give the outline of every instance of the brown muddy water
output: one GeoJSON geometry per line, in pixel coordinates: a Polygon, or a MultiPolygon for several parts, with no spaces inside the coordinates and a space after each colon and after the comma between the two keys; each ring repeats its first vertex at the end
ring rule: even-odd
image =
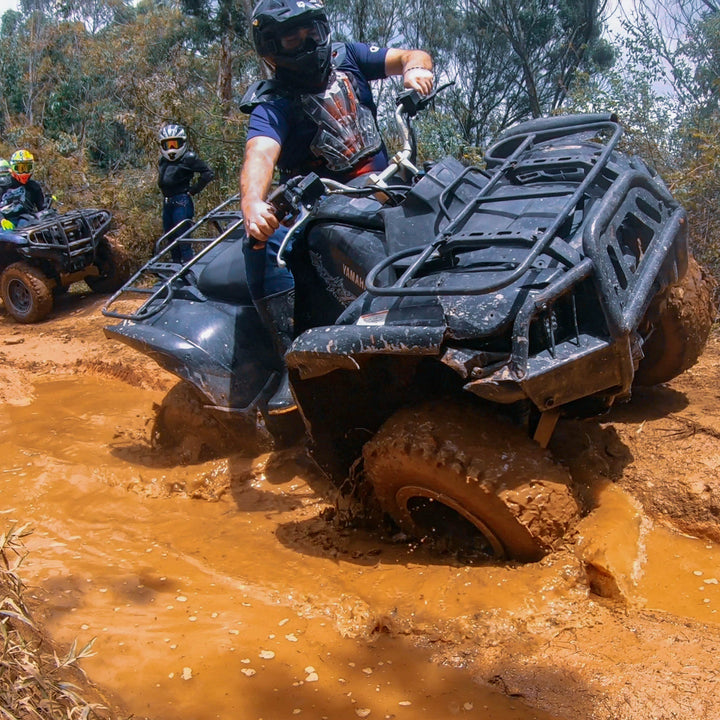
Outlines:
{"type": "MultiPolygon", "coordinates": [[[[610,482],[593,488],[597,509],[581,523],[574,547],[530,565],[466,564],[373,532],[339,528],[328,518],[333,494],[299,449],[275,456],[229,458],[187,466],[149,446],[153,407],[165,393],[131,387],[117,380],[72,375],[38,383],[28,404],[0,404],[0,526],[28,521],[34,529],[23,573],[53,639],[62,643],[95,641],[95,656],[83,662],[86,671],[127,713],[156,720],[409,718],[471,717],[501,720],[641,716],[592,710],[587,699],[631,683],[613,670],[652,658],[661,665],[677,662],[678,648],[666,633],[655,649],[620,641],[606,595],[669,621],[673,628],[707,627],[715,637],[720,613],[720,546],[680,534],[648,520],[635,500],[610,482]],[[530,649],[547,663],[542,679],[526,676],[530,649]],[[579,632],[597,632],[592,651],[577,647],[579,632]],[[572,668],[574,688],[547,658],[572,668]]],[[[701,710],[666,717],[718,717],[701,710]]],[[[714,648],[701,648],[690,662],[701,662],[714,648]]]]}

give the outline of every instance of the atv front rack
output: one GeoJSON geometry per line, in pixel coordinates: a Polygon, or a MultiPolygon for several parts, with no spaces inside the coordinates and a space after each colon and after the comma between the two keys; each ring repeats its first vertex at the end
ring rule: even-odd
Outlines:
{"type": "Polygon", "coordinates": [[[240,206],[240,194],[235,194],[195,222],[184,220],[161,237],[155,244],[155,255],[128,280],[108,301],[102,309],[103,315],[118,319],[140,321],[156,315],[170,303],[180,288],[190,286],[183,279],[206,255],[222,242],[234,236],[240,236],[243,222],[240,206]],[[132,311],[124,312],[113,308],[118,302],[146,297],[138,308],[132,311]],[[179,252],[186,246],[192,246],[193,256],[185,263],[172,260],[173,251],[179,252]],[[208,234],[197,234],[204,229],[208,234]]]}
{"type": "MultiPolygon", "coordinates": [[[[500,164],[491,174],[489,182],[452,217],[447,205],[450,197],[475,168],[468,168],[442,192],[439,202],[442,212],[449,222],[430,244],[404,250],[390,256],[371,270],[366,279],[366,287],[369,294],[382,296],[484,295],[509,286],[524,276],[542,254],[558,255],[558,250],[550,248],[557,238],[558,231],[574,213],[604,170],[623,132],[614,116],[594,116],[588,123],[588,116],[583,116],[585,123],[573,125],[564,124],[539,131],[514,134],[501,140],[489,149],[486,158],[489,164],[500,164]],[[527,248],[526,256],[514,269],[487,283],[467,288],[427,286],[410,286],[411,282],[420,278],[431,260],[453,257],[483,248],[504,246],[527,248]],[[569,197],[561,210],[541,234],[524,237],[501,235],[490,236],[485,233],[462,232],[470,217],[494,213],[494,204],[521,201],[539,201],[553,197],[569,197]],[[529,156],[539,144],[550,140],[583,133],[597,133],[603,130],[611,130],[611,136],[597,155],[581,154],[545,163],[529,156]],[[573,191],[538,191],[534,184],[527,191],[521,187],[510,197],[502,190],[525,170],[531,170],[575,177],[582,173],[582,180],[573,191]],[[413,261],[396,282],[388,286],[378,285],[377,278],[386,270],[413,256],[413,261]],[[508,157],[502,157],[501,152],[510,149],[508,157]]],[[[560,254],[560,260],[570,268],[574,263],[570,258],[577,253],[560,254]]],[[[475,272],[487,273],[489,268],[484,266],[475,272]]],[[[475,220],[475,226],[483,222],[475,220]]]]}
{"type": "Polygon", "coordinates": [[[85,258],[95,252],[96,239],[106,232],[112,221],[112,214],[105,210],[78,210],[50,217],[37,225],[30,225],[20,228],[18,232],[26,237],[36,257],[44,252],[55,253],[61,249],[69,258],[68,266],[72,271],[76,258],[83,258],[80,267],[86,266],[85,258]]]}

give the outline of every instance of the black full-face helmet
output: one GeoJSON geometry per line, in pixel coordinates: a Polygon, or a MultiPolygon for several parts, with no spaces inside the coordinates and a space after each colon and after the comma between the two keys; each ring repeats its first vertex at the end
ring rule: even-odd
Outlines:
{"type": "Polygon", "coordinates": [[[318,91],[324,89],[331,70],[331,51],[330,26],[321,0],[261,0],[254,8],[251,21],[255,47],[259,55],[273,67],[277,78],[300,90],[318,91]]]}

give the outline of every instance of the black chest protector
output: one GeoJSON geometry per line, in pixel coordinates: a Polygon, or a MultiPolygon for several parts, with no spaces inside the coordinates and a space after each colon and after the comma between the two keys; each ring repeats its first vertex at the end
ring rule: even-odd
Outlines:
{"type": "Polygon", "coordinates": [[[294,93],[283,83],[275,79],[256,82],[248,89],[240,104],[241,111],[249,114],[259,104],[282,97],[290,102],[294,118],[308,117],[317,127],[317,131],[310,144],[310,150],[317,157],[323,159],[329,169],[335,172],[349,171],[361,160],[378,152],[382,146],[382,140],[371,109],[360,103],[350,74],[337,69],[345,59],[345,45],[336,43],[333,47],[333,67],[326,89],[318,93],[294,93]]]}

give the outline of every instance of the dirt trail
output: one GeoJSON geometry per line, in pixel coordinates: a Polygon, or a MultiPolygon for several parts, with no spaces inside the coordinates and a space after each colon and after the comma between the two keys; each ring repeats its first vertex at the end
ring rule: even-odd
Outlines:
{"type": "Polygon", "coordinates": [[[64,296],[47,322],[21,327],[0,313],[0,520],[30,521],[35,528],[25,569],[46,626],[59,643],[96,638],[97,655],[84,663],[89,674],[114,701],[140,718],[272,718],[425,717],[654,719],[720,717],[718,654],[720,650],[720,390],[720,336],[713,335],[699,364],[668,385],[636,391],[631,402],[596,420],[561,422],[550,446],[594,508],[563,548],[536,564],[467,564],[371,530],[343,527],[332,520],[335,496],[299,448],[253,459],[236,455],[192,466],[149,443],[155,409],[176,381],[149,360],[104,338],[98,296],[64,296]]]}

